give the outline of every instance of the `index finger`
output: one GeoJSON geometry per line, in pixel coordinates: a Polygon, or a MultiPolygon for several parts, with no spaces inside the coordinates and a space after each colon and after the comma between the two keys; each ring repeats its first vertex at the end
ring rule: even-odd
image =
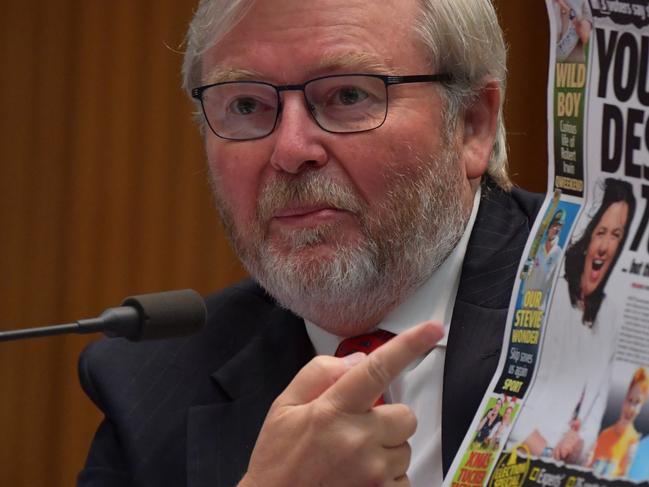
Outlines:
{"type": "Polygon", "coordinates": [[[363,361],[348,371],[333,385],[323,393],[322,398],[328,400],[339,410],[351,413],[360,413],[369,410],[377,399],[387,388],[394,379],[416,358],[432,349],[443,336],[443,329],[441,323],[431,322],[425,322],[396,336],[366,357],[363,361]]]}

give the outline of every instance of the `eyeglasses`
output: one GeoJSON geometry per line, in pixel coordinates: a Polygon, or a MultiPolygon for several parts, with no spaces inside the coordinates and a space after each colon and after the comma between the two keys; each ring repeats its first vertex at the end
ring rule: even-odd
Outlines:
{"type": "Polygon", "coordinates": [[[453,78],[448,74],[393,76],[373,74],[347,74],[321,77],[299,84],[277,86],[269,83],[258,81],[233,81],[205,85],[192,90],[192,97],[200,101],[205,118],[211,130],[220,138],[239,141],[263,138],[272,133],[275,128],[282,108],[281,93],[287,91],[302,91],[309,111],[320,128],[331,133],[357,133],[379,128],[386,120],[388,108],[388,86],[400,84],[431,82],[451,82],[453,78]]]}

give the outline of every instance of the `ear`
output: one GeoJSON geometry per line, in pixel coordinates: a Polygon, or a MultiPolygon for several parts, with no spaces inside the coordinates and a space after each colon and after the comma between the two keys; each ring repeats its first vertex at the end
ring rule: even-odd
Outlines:
{"type": "Polygon", "coordinates": [[[486,81],[471,104],[465,110],[463,114],[462,149],[462,159],[464,163],[466,174],[468,179],[480,178],[486,171],[496,137],[498,116],[500,105],[501,95],[499,85],[496,80],[491,79],[486,81]]]}

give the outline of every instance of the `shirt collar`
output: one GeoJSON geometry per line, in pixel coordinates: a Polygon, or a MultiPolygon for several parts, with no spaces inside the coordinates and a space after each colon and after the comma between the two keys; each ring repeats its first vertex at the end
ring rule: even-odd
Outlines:
{"type": "MultiPolygon", "coordinates": [[[[461,273],[462,266],[468,243],[475,222],[480,200],[481,188],[479,185],[474,197],[472,212],[461,239],[448,257],[429,279],[422,284],[416,291],[382,320],[377,327],[397,334],[406,330],[423,321],[431,319],[440,321],[444,324],[445,335],[438,343],[437,347],[446,347],[449,328],[461,273]]],[[[322,329],[310,321],[305,320],[306,329],[317,355],[333,355],[340,342],[343,338],[332,334],[322,329]]]]}

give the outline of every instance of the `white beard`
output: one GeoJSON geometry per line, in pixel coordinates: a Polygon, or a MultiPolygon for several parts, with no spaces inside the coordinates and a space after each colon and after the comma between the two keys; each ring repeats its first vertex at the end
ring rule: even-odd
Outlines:
{"type": "Polygon", "coordinates": [[[406,174],[395,171],[392,176],[394,183],[380,207],[370,208],[348,187],[332,180],[320,170],[306,170],[296,178],[277,177],[263,191],[258,204],[257,226],[244,235],[240,232],[226,203],[219,198],[219,191],[215,192],[218,206],[227,231],[238,255],[249,272],[281,305],[333,334],[348,335],[361,333],[378,322],[382,317],[416,290],[443,263],[463,234],[470,212],[462,203],[462,175],[454,152],[448,148],[439,156],[418,164],[406,174]],[[351,212],[358,220],[362,236],[359,243],[338,242],[335,224],[290,231],[270,240],[266,231],[270,214],[290,204],[323,203],[351,212]],[[314,250],[324,241],[335,249],[326,258],[314,250]]]}

